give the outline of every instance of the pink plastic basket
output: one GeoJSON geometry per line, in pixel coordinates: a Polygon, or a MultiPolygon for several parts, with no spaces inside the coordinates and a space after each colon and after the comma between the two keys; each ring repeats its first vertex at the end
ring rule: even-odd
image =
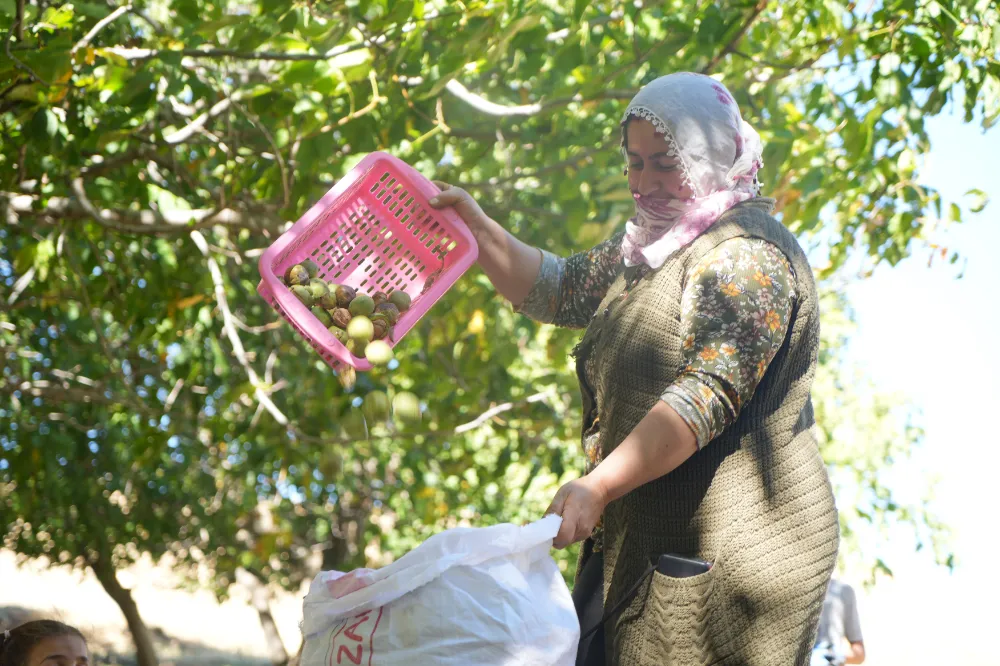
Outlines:
{"type": "Polygon", "coordinates": [[[281,278],[288,267],[310,258],[318,265],[321,278],[369,293],[379,290],[403,289],[412,297],[411,307],[402,314],[387,342],[393,347],[476,260],[479,251],[474,238],[460,217],[452,209],[434,210],[427,201],[441,191],[435,185],[401,160],[382,152],[374,152],[362,160],[285,233],[260,256],[258,293],[309,342],[332,368],[345,363],[361,371],[372,368],[366,359],[355,357],[284,285],[281,278]]]}

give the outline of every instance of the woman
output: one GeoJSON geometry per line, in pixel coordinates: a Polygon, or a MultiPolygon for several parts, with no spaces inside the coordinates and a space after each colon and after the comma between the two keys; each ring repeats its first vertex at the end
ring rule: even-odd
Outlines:
{"type": "Polygon", "coordinates": [[[23,624],[13,629],[0,632],[0,666],[86,666],[89,662],[89,655],[85,639],[77,629],[57,621],[49,620],[39,620],[23,624]]]}
{"type": "Polygon", "coordinates": [[[708,76],[672,73],[645,86],[628,106],[621,124],[628,182],[636,202],[636,215],[619,234],[588,252],[561,259],[519,241],[486,216],[467,192],[446,185],[432,206],[454,206],[478,239],[481,265],[499,292],[526,315],[542,322],[587,329],[575,353],[583,401],[583,443],[588,461],[586,475],[561,487],[548,510],[564,517],[555,548],[583,540],[576,587],[596,571],[606,608],[623,602],[624,610],[605,621],[607,664],[807,664],[838,544],[837,518],[830,485],[810,429],[814,422],[809,393],[819,348],[817,299],[810,266],[794,237],[770,215],[774,201],[758,197],[757,170],[762,166],[760,138],[744,121],[728,90],[708,76]],[[627,593],[664,552],[710,562],[709,572],[682,579],[654,572],[630,600],[627,593]]]}

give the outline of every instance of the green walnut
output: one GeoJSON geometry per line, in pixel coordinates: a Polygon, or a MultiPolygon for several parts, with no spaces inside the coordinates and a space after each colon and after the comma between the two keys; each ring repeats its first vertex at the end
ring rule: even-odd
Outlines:
{"type": "Polygon", "coordinates": [[[319,266],[311,259],[307,259],[302,261],[300,265],[304,267],[312,278],[319,278],[319,266]]]}
{"type": "Polygon", "coordinates": [[[340,328],[335,325],[328,326],[328,329],[342,344],[347,345],[350,339],[347,333],[344,329],[340,328]]]}
{"type": "Polygon", "coordinates": [[[289,267],[284,276],[286,284],[291,286],[308,284],[310,277],[308,270],[300,264],[296,264],[290,267],[289,267]]]}
{"type": "Polygon", "coordinates": [[[369,318],[365,316],[358,316],[351,319],[346,328],[348,334],[352,340],[356,340],[366,344],[372,340],[374,336],[374,328],[373,324],[369,318]]]}
{"type": "Polygon", "coordinates": [[[394,418],[401,423],[406,424],[412,424],[421,421],[421,413],[419,401],[415,394],[407,392],[400,392],[395,395],[392,402],[392,407],[394,418]]]}
{"type": "Polygon", "coordinates": [[[307,287],[299,285],[295,285],[289,288],[293,295],[307,307],[311,308],[314,301],[310,292],[307,287]]]}
{"type": "Polygon", "coordinates": [[[379,366],[388,364],[393,358],[393,352],[391,347],[383,340],[374,340],[368,344],[365,350],[365,357],[372,365],[379,366]]]}
{"type": "Polygon", "coordinates": [[[342,470],[340,457],[333,454],[324,454],[320,461],[319,468],[320,471],[326,481],[332,481],[340,472],[342,470]]]}
{"type": "Polygon", "coordinates": [[[346,330],[352,320],[352,316],[348,310],[344,308],[338,308],[333,310],[331,314],[333,325],[342,329],[346,330]]]}
{"type": "Polygon", "coordinates": [[[384,292],[380,291],[376,291],[372,296],[373,301],[376,307],[380,304],[389,300],[388,295],[384,292]]]}
{"type": "Polygon", "coordinates": [[[344,308],[348,308],[350,304],[356,296],[356,291],[354,288],[344,285],[338,286],[335,293],[338,307],[344,308]]]}
{"type": "Polygon", "coordinates": [[[326,327],[332,326],[332,319],[329,313],[321,307],[315,304],[311,309],[312,314],[326,327]]]}
{"type": "Polygon", "coordinates": [[[376,313],[385,315],[386,318],[389,324],[394,326],[398,321],[400,315],[400,311],[397,306],[390,302],[386,302],[379,305],[375,310],[376,313]]]}
{"type": "Polygon", "coordinates": [[[375,307],[375,305],[372,298],[364,294],[357,294],[351,302],[349,306],[349,310],[353,316],[369,316],[373,314],[375,307]]]}
{"type": "Polygon", "coordinates": [[[367,439],[368,435],[368,430],[365,418],[361,410],[355,409],[350,409],[344,415],[340,422],[346,433],[350,436],[359,439],[367,439]]]}
{"type": "Polygon", "coordinates": [[[355,339],[349,339],[346,345],[349,352],[354,356],[358,358],[362,358],[365,357],[368,343],[364,341],[355,339]]]}
{"type": "Polygon", "coordinates": [[[335,292],[337,285],[330,285],[325,292],[319,299],[319,305],[327,310],[334,310],[338,307],[337,298],[335,292]]]}
{"type": "Polygon", "coordinates": [[[369,424],[385,421],[389,417],[390,403],[388,396],[383,391],[371,391],[365,396],[362,406],[362,410],[366,419],[369,424]]]}
{"type": "Polygon", "coordinates": [[[326,283],[321,280],[316,279],[312,279],[306,286],[309,290],[315,302],[319,302],[322,297],[328,293],[326,283]]]}
{"type": "Polygon", "coordinates": [[[389,296],[389,302],[396,306],[397,309],[401,312],[408,310],[411,304],[411,298],[405,291],[399,290],[394,290],[389,296]]]}

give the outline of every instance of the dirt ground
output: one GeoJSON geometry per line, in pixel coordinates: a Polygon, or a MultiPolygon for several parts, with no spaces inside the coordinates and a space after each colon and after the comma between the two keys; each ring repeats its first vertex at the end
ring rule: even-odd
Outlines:
{"type": "MultiPolygon", "coordinates": [[[[265,665],[269,663],[266,647],[257,612],[250,606],[248,592],[234,585],[229,599],[221,605],[209,592],[185,590],[166,562],[154,567],[151,561],[144,561],[128,570],[119,572],[119,582],[131,590],[144,620],[153,632],[162,666],[186,666],[265,665]]],[[[0,631],[29,619],[46,618],[58,619],[79,628],[87,635],[96,664],[134,664],[131,641],[122,613],[92,575],[64,567],[50,567],[45,560],[35,560],[18,567],[14,553],[0,548],[0,631]]],[[[300,645],[299,626],[304,588],[298,595],[278,593],[272,611],[287,652],[294,656],[300,645]]]]}

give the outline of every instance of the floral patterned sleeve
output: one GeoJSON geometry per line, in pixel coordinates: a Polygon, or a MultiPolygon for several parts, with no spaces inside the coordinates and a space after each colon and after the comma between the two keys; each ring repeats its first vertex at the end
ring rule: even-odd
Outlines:
{"type": "Polygon", "coordinates": [[[682,297],[681,326],[686,367],[661,398],[674,408],[695,434],[699,449],[716,437],[737,418],[742,406],[751,399],[759,382],[784,340],[795,299],[793,272],[786,257],[772,243],[756,238],[735,238],[720,244],[690,270],[682,297]]]}
{"type": "Polygon", "coordinates": [[[577,253],[565,259],[542,250],[542,261],[539,275],[524,302],[515,308],[516,311],[538,321],[568,328],[583,328],[587,326],[611,285],[624,267],[621,252],[622,231],[587,252],[577,253]]]}

